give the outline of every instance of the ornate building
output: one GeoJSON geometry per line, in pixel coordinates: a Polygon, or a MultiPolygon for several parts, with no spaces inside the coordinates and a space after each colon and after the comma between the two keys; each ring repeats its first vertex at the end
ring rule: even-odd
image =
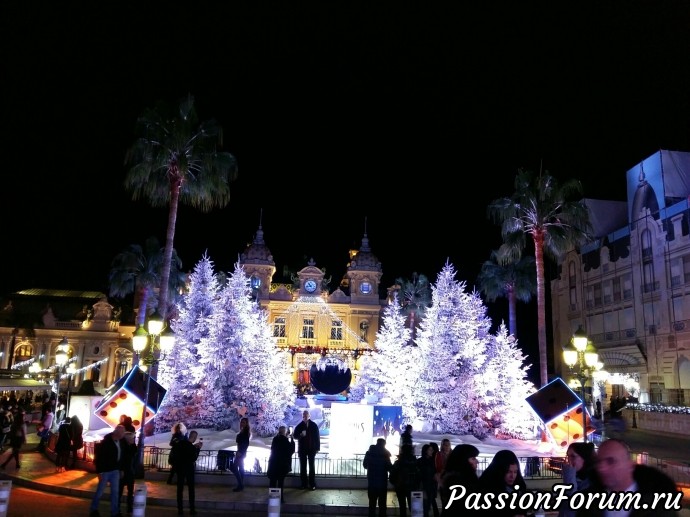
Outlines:
{"type": "Polygon", "coordinates": [[[593,242],[567,254],[560,264],[559,276],[551,282],[553,329],[554,333],[553,352],[557,372],[565,379],[569,377],[568,369],[561,364],[562,348],[581,325],[596,348],[608,374],[628,374],[639,380],[639,394],[631,393],[618,383],[609,383],[608,390],[610,396],[639,396],[641,402],[657,402],[690,405],[690,203],[690,153],[661,150],[647,158],[627,172],[628,203],[587,199],[595,235],[593,242]]]}
{"type": "Polygon", "coordinates": [[[317,267],[313,259],[297,273],[292,284],[279,284],[271,282],[276,270],[272,255],[264,240],[263,230],[260,225],[253,241],[240,256],[240,262],[248,276],[256,297],[263,308],[267,311],[277,346],[289,350],[296,384],[302,387],[308,386],[310,369],[320,356],[334,358],[340,361],[356,375],[361,357],[370,353],[374,348],[374,341],[378,330],[382,302],[379,297],[382,272],[381,264],[371,250],[366,232],[359,250],[351,250],[346,273],[339,286],[332,292],[328,292],[323,271],[317,267]]]}
{"type": "MultiPolygon", "coordinates": [[[[272,283],[276,270],[273,257],[264,240],[263,230],[260,225],[253,241],[240,256],[240,262],[249,277],[255,297],[267,313],[278,347],[289,350],[296,384],[305,391],[310,389],[310,367],[324,356],[340,361],[356,375],[361,358],[373,350],[383,302],[380,297],[381,264],[371,250],[366,232],[359,250],[351,250],[346,274],[337,288],[330,293],[322,271],[312,260],[298,272],[291,284],[272,283]]],[[[121,323],[116,312],[103,293],[32,289],[15,293],[7,298],[0,314],[0,368],[29,372],[33,364],[45,382],[61,378],[61,389],[78,390],[85,379],[93,381],[97,390],[102,392],[132,368],[134,356],[131,341],[134,325],[121,323]],[[56,365],[56,355],[65,337],[67,341],[67,353],[72,374],[56,365]]]]}

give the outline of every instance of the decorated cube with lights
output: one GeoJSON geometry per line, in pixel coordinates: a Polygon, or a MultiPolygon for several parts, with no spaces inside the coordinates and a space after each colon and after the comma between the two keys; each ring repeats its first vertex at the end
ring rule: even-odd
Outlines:
{"type": "Polygon", "coordinates": [[[166,394],[166,390],[145,372],[136,365],[132,370],[118,380],[107,390],[102,402],[93,413],[111,427],[119,425],[121,415],[131,416],[135,428],[139,429],[141,422],[143,408],[147,390],[147,382],[149,383],[148,390],[148,399],[146,405],[146,411],[145,424],[149,422],[156,414],[166,394]]]}
{"type": "MultiPolygon", "coordinates": [[[[557,445],[561,447],[566,447],[573,442],[583,439],[583,409],[580,399],[565,383],[559,377],[525,399],[545,425],[546,431],[557,445]]],[[[585,409],[585,419],[587,436],[596,430],[591,424],[590,416],[585,409]]]]}

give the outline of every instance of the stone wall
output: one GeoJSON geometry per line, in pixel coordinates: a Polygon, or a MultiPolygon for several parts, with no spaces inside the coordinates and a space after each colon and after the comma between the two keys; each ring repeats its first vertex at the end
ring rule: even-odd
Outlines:
{"type": "Polygon", "coordinates": [[[633,410],[629,409],[623,409],[622,413],[628,428],[633,428],[633,416],[637,428],[642,430],[663,432],[690,438],[690,414],[666,413],[635,410],[633,415],[633,410]]]}

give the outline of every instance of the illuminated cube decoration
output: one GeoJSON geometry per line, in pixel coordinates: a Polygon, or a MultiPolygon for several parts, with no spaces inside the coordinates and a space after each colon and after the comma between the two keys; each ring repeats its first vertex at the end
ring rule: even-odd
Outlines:
{"type": "MultiPolygon", "coordinates": [[[[583,409],[580,399],[565,383],[562,379],[558,378],[525,399],[543,422],[547,431],[553,439],[555,443],[561,447],[567,447],[570,443],[583,439],[582,413],[583,409]]],[[[587,436],[596,430],[591,424],[590,416],[585,408],[587,436]]]]}
{"type": "MultiPolygon", "coordinates": [[[[146,386],[149,375],[137,366],[118,380],[107,390],[102,402],[93,413],[110,426],[114,427],[119,424],[121,415],[130,416],[136,429],[140,428],[144,400],[146,396],[146,386]]],[[[149,422],[156,414],[166,394],[166,390],[151,377],[149,389],[149,395],[146,407],[145,424],[149,422]]]]}

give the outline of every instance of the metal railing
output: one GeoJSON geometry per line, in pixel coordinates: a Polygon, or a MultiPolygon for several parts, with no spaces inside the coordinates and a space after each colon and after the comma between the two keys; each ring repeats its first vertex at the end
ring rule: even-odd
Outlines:
{"type": "MultiPolygon", "coordinates": [[[[366,471],[361,463],[365,454],[356,454],[349,458],[332,458],[326,453],[319,453],[316,458],[315,469],[318,476],[329,478],[366,478],[366,471]]],[[[525,480],[538,480],[561,479],[561,470],[565,461],[565,457],[518,457],[525,480]]],[[[680,462],[669,459],[656,458],[645,453],[633,453],[635,462],[656,467],[666,473],[680,486],[690,486],[690,464],[680,462]]],[[[230,468],[220,469],[218,463],[218,450],[202,450],[196,463],[197,474],[225,476],[234,474],[230,468]]],[[[144,454],[144,469],[167,472],[171,469],[168,463],[169,449],[152,446],[146,446],[144,454]]],[[[267,458],[256,457],[254,462],[245,464],[245,475],[264,476],[267,468],[267,458]]],[[[85,442],[83,448],[78,453],[78,458],[85,462],[93,462],[94,442],[85,442]]],[[[491,461],[491,456],[479,456],[478,470],[483,471],[491,461]]],[[[296,453],[292,459],[292,473],[299,473],[299,460],[296,453]]],[[[595,433],[591,435],[592,442],[599,446],[602,439],[601,434],[595,433]]],[[[54,443],[51,439],[48,448],[52,450],[54,443]]]]}
{"type": "MultiPolygon", "coordinates": [[[[363,467],[362,461],[365,454],[356,454],[348,458],[335,458],[326,453],[318,453],[315,460],[315,471],[318,476],[330,478],[366,478],[366,471],[363,467]]],[[[518,458],[521,464],[524,479],[560,479],[559,460],[562,464],[563,458],[530,456],[518,458]]],[[[196,462],[196,473],[207,475],[233,475],[232,470],[218,461],[220,451],[202,449],[196,462]]],[[[152,470],[164,472],[171,470],[168,461],[170,449],[146,445],[143,458],[145,470],[152,470]]],[[[268,465],[268,457],[251,456],[251,451],[245,462],[245,475],[265,475],[268,465]]],[[[80,459],[89,462],[93,461],[93,442],[86,442],[80,453],[80,459]]],[[[479,456],[478,470],[482,471],[487,467],[491,460],[490,456],[479,456]]],[[[299,472],[299,459],[296,452],[292,458],[292,472],[299,472]]]]}

